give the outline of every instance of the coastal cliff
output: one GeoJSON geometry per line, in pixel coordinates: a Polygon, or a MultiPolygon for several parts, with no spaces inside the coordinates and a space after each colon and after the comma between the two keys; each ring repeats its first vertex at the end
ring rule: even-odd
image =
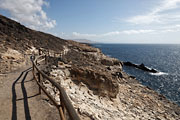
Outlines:
{"type": "MultiPolygon", "coordinates": [[[[61,59],[57,58],[53,58],[58,60],[57,64],[53,63],[47,68],[45,72],[51,77],[55,79],[57,83],[64,87],[69,97],[81,119],[110,120],[130,120],[134,119],[141,120],[147,119],[158,120],[176,120],[180,119],[180,107],[174,103],[168,100],[162,95],[161,95],[149,88],[140,84],[135,78],[130,76],[123,71],[123,63],[117,59],[108,57],[102,53],[100,49],[91,46],[87,44],[83,44],[72,41],[67,41],[52,35],[29,29],[14,21],[0,15],[0,61],[1,59],[0,66],[1,74],[7,74],[17,69],[23,65],[29,64],[29,57],[33,52],[37,53],[39,48],[49,50],[53,52],[57,52],[65,51],[61,59]]],[[[44,84],[51,94],[55,97],[58,102],[58,94],[54,88],[47,82],[44,82],[44,84]]],[[[0,77],[2,79],[2,75],[0,77]]]]}
{"type": "Polygon", "coordinates": [[[85,44],[82,44],[71,41],[69,41],[68,48],[68,52],[62,57],[62,61],[58,67],[53,67],[50,73],[51,77],[57,80],[65,89],[82,119],[89,119],[102,120],[106,119],[113,120],[125,120],[138,119],[142,120],[146,119],[159,120],[173,120],[180,119],[180,107],[166,99],[163,95],[161,95],[149,88],[140,84],[135,78],[128,75],[123,71],[123,66],[122,62],[114,58],[106,56],[98,49],[85,44]]]}

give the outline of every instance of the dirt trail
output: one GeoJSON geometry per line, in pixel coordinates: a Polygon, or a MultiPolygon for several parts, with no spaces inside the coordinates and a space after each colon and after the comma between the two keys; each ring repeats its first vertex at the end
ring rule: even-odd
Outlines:
{"type": "Polygon", "coordinates": [[[27,66],[18,71],[4,75],[0,74],[0,120],[32,120],[58,120],[59,116],[58,112],[56,108],[50,105],[49,105],[47,97],[43,94],[40,95],[38,90],[39,90],[35,80],[31,78],[33,78],[31,68],[30,66],[27,66]]]}

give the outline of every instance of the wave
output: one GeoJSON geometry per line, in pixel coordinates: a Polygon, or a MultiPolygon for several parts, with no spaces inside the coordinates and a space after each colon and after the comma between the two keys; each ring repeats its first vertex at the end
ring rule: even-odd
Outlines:
{"type": "Polygon", "coordinates": [[[113,57],[111,55],[107,55],[109,57],[113,57]]]}
{"type": "Polygon", "coordinates": [[[168,73],[162,72],[159,72],[155,73],[149,73],[152,75],[159,76],[164,75],[168,75],[168,73]]]}
{"type": "Polygon", "coordinates": [[[158,71],[157,69],[146,66],[145,67],[149,69],[154,69],[154,70],[159,72],[155,73],[151,73],[153,72],[149,73],[150,74],[156,76],[168,75],[168,73],[158,71]]]}

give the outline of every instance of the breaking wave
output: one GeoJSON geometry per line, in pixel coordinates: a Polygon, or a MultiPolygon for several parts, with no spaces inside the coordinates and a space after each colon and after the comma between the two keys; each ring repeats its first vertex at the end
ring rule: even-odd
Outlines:
{"type": "Polygon", "coordinates": [[[156,73],[149,73],[149,74],[157,76],[168,75],[168,73],[162,72],[158,72],[156,73]]]}

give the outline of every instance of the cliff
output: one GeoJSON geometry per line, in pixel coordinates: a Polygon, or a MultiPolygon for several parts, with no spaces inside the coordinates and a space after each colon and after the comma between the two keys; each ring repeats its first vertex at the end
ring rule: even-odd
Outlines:
{"type": "MultiPolygon", "coordinates": [[[[85,44],[78,43],[73,41],[67,41],[49,34],[29,29],[22,25],[3,16],[0,16],[0,61],[0,74],[6,74],[13,71],[26,64],[30,64],[28,60],[29,56],[33,52],[37,52],[38,48],[49,50],[53,52],[57,52],[64,51],[64,54],[61,59],[57,58],[52,58],[59,61],[56,64],[52,61],[52,65],[47,68],[45,72],[54,79],[65,88],[68,95],[78,113],[82,119],[91,119],[102,120],[106,119],[113,120],[126,120],[137,119],[142,120],[146,119],[167,120],[176,120],[180,119],[180,107],[166,99],[165,97],[161,95],[147,87],[140,84],[137,80],[123,72],[123,66],[122,62],[114,58],[111,58],[105,55],[98,49],[85,44]]],[[[58,99],[58,95],[50,84],[44,81],[44,84],[53,96],[58,99]]]]}
{"type": "Polygon", "coordinates": [[[128,120],[137,119],[142,120],[146,119],[159,120],[173,120],[180,119],[180,107],[166,99],[163,95],[161,95],[149,88],[140,84],[137,80],[123,72],[122,62],[114,58],[109,57],[104,55],[99,49],[91,47],[89,45],[77,43],[72,41],[70,41],[68,45],[68,52],[62,57],[62,61],[60,62],[58,67],[54,66],[51,70],[50,74],[52,78],[56,79],[66,90],[75,107],[78,111],[82,119],[86,119],[105,120],[103,119],[114,120],[128,120]]]}

